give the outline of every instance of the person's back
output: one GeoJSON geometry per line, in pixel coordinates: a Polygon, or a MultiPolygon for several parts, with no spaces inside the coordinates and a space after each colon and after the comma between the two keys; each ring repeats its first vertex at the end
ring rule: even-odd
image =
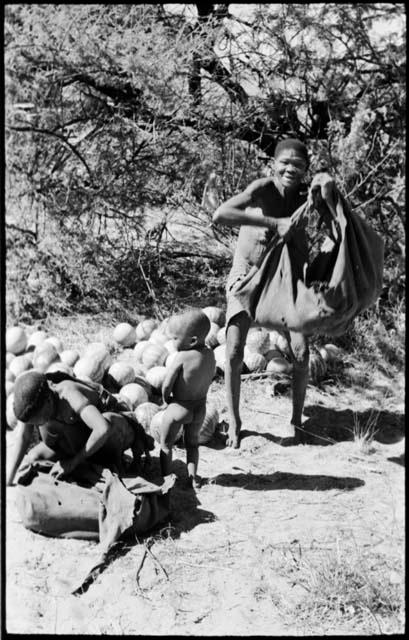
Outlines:
{"type": "Polygon", "coordinates": [[[187,351],[180,352],[179,357],[182,366],[173,386],[173,399],[182,404],[192,406],[204,400],[205,400],[208,390],[214,376],[215,366],[215,360],[213,351],[209,347],[205,346],[199,349],[194,349],[187,351]]]}

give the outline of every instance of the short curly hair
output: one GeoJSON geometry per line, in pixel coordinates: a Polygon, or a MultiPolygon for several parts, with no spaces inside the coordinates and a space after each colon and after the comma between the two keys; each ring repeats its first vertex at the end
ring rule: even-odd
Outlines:
{"type": "Polygon", "coordinates": [[[14,412],[17,419],[24,422],[29,422],[31,418],[42,405],[45,401],[50,391],[46,376],[40,372],[36,371],[28,371],[19,375],[15,381],[14,392],[14,412]]]}

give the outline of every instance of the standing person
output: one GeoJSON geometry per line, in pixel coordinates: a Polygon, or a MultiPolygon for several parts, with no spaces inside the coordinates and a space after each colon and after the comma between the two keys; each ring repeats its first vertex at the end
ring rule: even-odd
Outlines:
{"type": "Polygon", "coordinates": [[[199,434],[206,412],[206,401],[208,390],[215,373],[215,360],[213,352],[205,343],[206,336],[210,329],[210,322],[207,316],[200,310],[193,310],[172,316],[169,320],[167,327],[168,337],[173,340],[178,351],[171,366],[162,386],[163,399],[168,405],[163,416],[160,437],[160,460],[162,475],[165,476],[171,473],[172,450],[181,426],[184,425],[184,438],[185,442],[188,476],[191,486],[195,489],[200,488],[200,480],[197,474],[199,454],[199,434]]]}
{"type": "MultiPolygon", "coordinates": [[[[294,234],[304,232],[291,228],[291,215],[307,200],[307,189],[303,181],[309,165],[308,150],[299,139],[287,138],[278,143],[275,150],[272,175],[254,181],[243,191],[219,206],[213,216],[213,222],[240,228],[232,266],[227,282],[226,345],[227,353],[225,375],[228,406],[230,417],[228,445],[239,449],[241,424],[239,408],[240,398],[240,376],[246,339],[252,318],[241,302],[234,294],[234,289],[254,267],[258,268],[265,256],[267,246],[276,233],[286,242],[294,234]]],[[[282,426],[280,435],[285,438],[294,438],[296,429],[301,427],[308,375],[309,350],[307,337],[297,332],[285,331],[293,366],[292,395],[293,408],[290,424],[282,426]]],[[[321,187],[321,195],[330,208],[334,210],[334,180],[328,175],[320,174],[318,182],[321,187]]]]}
{"type": "Polygon", "coordinates": [[[73,379],[64,379],[59,382],[53,382],[49,379],[57,374],[44,374],[33,370],[21,374],[16,380],[14,394],[14,411],[18,420],[15,446],[8,462],[7,485],[11,485],[22,461],[23,465],[21,470],[37,460],[50,460],[55,462],[50,474],[58,478],[68,475],[78,466],[86,461],[113,466],[118,472],[122,471],[122,453],[131,447],[135,462],[139,463],[143,452],[149,460],[149,452],[154,446],[152,437],[147,435],[127,407],[100,385],[73,379]],[[32,441],[35,426],[39,427],[41,442],[32,448],[23,459],[32,441]]]}

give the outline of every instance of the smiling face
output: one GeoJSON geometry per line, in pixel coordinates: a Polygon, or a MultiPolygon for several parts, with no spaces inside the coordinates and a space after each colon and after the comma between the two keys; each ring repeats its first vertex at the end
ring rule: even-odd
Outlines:
{"type": "Polygon", "coordinates": [[[307,170],[307,162],[301,153],[294,149],[289,148],[281,150],[274,159],[274,169],[275,177],[285,190],[290,190],[297,188],[300,184],[307,170]]]}

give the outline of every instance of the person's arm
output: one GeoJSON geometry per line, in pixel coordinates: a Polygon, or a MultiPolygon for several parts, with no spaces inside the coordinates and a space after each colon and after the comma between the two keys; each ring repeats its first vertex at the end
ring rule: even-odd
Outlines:
{"type": "Polygon", "coordinates": [[[290,218],[276,218],[269,216],[265,216],[260,206],[259,194],[260,188],[256,189],[254,185],[250,185],[247,189],[235,196],[229,199],[217,208],[213,215],[213,222],[217,224],[222,224],[232,227],[244,225],[263,227],[276,230],[280,236],[284,236],[290,228],[290,218]],[[251,211],[247,210],[249,207],[253,207],[251,211]]]}
{"type": "Polygon", "coordinates": [[[10,459],[7,460],[7,471],[6,482],[7,486],[12,485],[16,474],[32,439],[33,433],[34,425],[19,421],[15,429],[16,433],[16,437],[10,459]]]}
{"type": "Polygon", "coordinates": [[[166,376],[162,385],[162,396],[165,403],[169,402],[173,389],[174,385],[183,365],[179,358],[177,358],[173,365],[169,370],[166,376]]]}
{"type": "Polygon", "coordinates": [[[112,426],[94,405],[88,405],[80,412],[80,416],[84,423],[91,429],[91,433],[83,448],[71,458],[57,462],[53,467],[51,474],[56,477],[60,477],[61,475],[70,473],[79,465],[96,452],[104,445],[110,434],[112,426]]]}
{"type": "Polygon", "coordinates": [[[336,217],[336,197],[337,189],[335,181],[333,177],[329,174],[325,172],[320,172],[314,176],[310,186],[310,190],[313,191],[319,188],[319,192],[323,200],[324,200],[333,216],[336,217]]]}

